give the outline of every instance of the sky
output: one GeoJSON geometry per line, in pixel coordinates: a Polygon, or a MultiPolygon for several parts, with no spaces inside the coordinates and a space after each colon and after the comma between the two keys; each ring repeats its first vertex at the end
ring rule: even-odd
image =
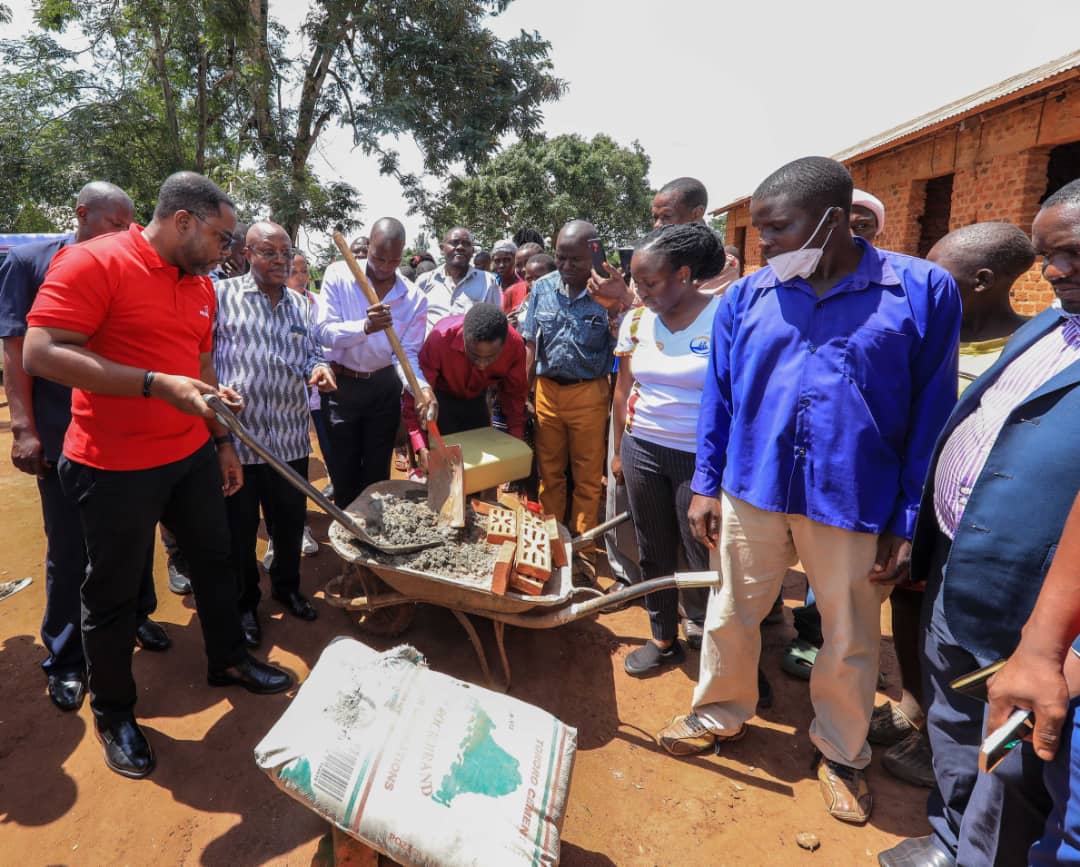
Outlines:
{"type": "MultiPolygon", "coordinates": [[[[713,209],[750,193],[760,180],[788,160],[811,154],[830,155],[927,111],[1080,48],[1080,4],[1075,0],[1044,0],[1030,5],[1009,0],[904,0],[894,3],[846,0],[749,0],[665,0],[661,3],[619,0],[516,0],[489,24],[503,38],[534,29],[550,42],[554,73],[570,85],[560,101],[543,106],[544,131],[550,136],[573,132],[588,137],[603,132],[625,146],[637,139],[652,160],[649,176],[653,188],[685,174],[705,182],[713,209]]],[[[352,148],[349,131],[334,127],[325,132],[312,166],[324,177],[340,177],[361,190],[366,225],[385,215],[404,219],[411,239],[422,226],[421,216],[408,216],[396,181],[379,175],[375,161],[352,148]]],[[[270,13],[291,28],[299,23],[308,4],[290,0],[270,0],[270,13]]],[[[14,0],[14,33],[29,26],[28,0],[14,0]]],[[[404,170],[419,169],[419,157],[411,141],[399,143],[404,170]]]]}

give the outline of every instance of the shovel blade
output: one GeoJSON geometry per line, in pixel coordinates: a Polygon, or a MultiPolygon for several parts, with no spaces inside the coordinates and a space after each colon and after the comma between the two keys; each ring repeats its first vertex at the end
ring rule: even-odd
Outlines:
{"type": "Polygon", "coordinates": [[[464,463],[460,446],[453,445],[440,448],[431,448],[428,457],[428,506],[441,517],[439,521],[455,528],[463,528],[465,523],[464,463]]]}

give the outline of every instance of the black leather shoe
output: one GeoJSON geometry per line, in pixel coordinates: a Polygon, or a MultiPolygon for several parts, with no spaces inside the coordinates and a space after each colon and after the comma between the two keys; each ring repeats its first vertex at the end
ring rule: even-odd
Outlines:
{"type": "Polygon", "coordinates": [[[259,661],[248,655],[234,665],[218,671],[208,672],[208,683],[212,686],[221,686],[238,685],[255,694],[274,694],[288,690],[292,685],[292,679],[289,674],[273,666],[259,661]]]}
{"type": "Polygon", "coordinates": [[[271,594],[273,598],[284,606],[293,616],[306,621],[314,621],[317,617],[317,612],[308,599],[299,592],[292,592],[287,594],[271,594]]]}
{"type": "Polygon", "coordinates": [[[252,648],[258,647],[262,639],[261,628],[255,611],[240,611],[240,622],[244,640],[247,647],[252,648]]]}
{"type": "Polygon", "coordinates": [[[150,774],[156,765],[152,748],[134,720],[124,720],[104,727],[94,724],[99,741],[103,744],[105,762],[114,771],[129,778],[141,778],[150,774]]]}
{"type": "Polygon", "coordinates": [[[138,625],[136,633],[136,644],[144,650],[154,652],[162,652],[171,647],[171,640],[163,626],[148,618],[138,625]]]}
{"type": "Polygon", "coordinates": [[[51,700],[57,708],[63,711],[77,711],[82,705],[86,690],[85,678],[82,672],[72,672],[60,674],[48,674],[48,693],[51,700]]]}
{"type": "Polygon", "coordinates": [[[934,844],[930,836],[917,838],[910,838],[901,842],[894,847],[879,854],[878,860],[880,867],[955,867],[956,860],[944,852],[934,844]]]}

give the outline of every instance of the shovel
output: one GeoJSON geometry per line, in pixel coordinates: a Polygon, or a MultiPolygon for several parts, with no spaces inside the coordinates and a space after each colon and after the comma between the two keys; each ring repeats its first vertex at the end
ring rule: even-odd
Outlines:
{"type": "MultiPolygon", "coordinates": [[[[426,426],[429,434],[428,477],[428,506],[440,516],[440,522],[456,528],[465,527],[464,463],[460,445],[446,446],[433,420],[427,420],[426,426]]],[[[333,238],[356,281],[372,305],[379,304],[380,300],[348,246],[345,237],[339,232],[335,232],[333,238]]],[[[420,400],[420,388],[415,373],[395,331],[391,325],[384,332],[404,372],[414,399],[420,400]]]]}
{"type": "Polygon", "coordinates": [[[203,399],[215,413],[219,421],[297,489],[317,504],[343,527],[366,545],[391,555],[411,553],[443,544],[438,541],[401,545],[382,542],[371,535],[353,516],[336,505],[299,473],[273,453],[244,426],[217,394],[204,394],[203,399]]]}

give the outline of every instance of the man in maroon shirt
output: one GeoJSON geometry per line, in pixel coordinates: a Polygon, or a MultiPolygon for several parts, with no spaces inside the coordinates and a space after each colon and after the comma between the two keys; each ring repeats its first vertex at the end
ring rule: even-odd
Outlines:
{"type": "MultiPolygon", "coordinates": [[[[495,385],[498,399],[507,419],[509,434],[524,439],[525,421],[525,403],[528,391],[524,342],[517,332],[509,328],[506,316],[496,304],[478,303],[465,314],[445,317],[433,329],[424,342],[418,357],[424,376],[434,390],[439,408],[438,424],[443,435],[490,425],[486,393],[489,385],[495,385]]],[[[426,469],[427,447],[411,394],[405,393],[403,401],[403,414],[407,429],[421,467],[426,469]]]]}

